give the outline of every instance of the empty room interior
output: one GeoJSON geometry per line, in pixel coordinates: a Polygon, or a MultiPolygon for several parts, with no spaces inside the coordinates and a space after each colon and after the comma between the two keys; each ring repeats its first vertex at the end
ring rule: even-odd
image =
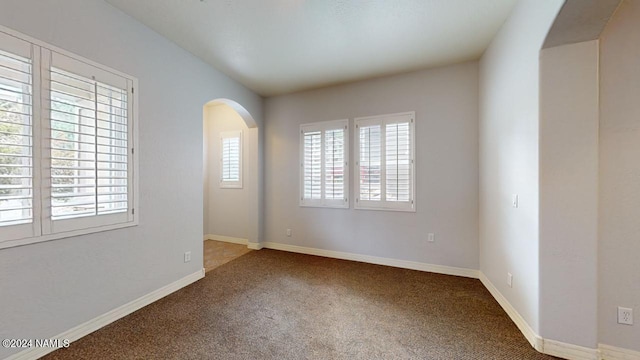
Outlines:
{"type": "Polygon", "coordinates": [[[1,0],[0,9],[0,359],[513,359],[640,360],[640,0],[1,0]]]}

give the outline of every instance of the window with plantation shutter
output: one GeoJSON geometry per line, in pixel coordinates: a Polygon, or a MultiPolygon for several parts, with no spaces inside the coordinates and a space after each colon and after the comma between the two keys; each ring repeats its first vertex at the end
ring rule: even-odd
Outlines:
{"type": "Polygon", "coordinates": [[[300,178],[300,206],[349,208],[348,195],[348,120],[337,120],[301,125],[300,140],[301,171],[300,178]]]}
{"type": "Polygon", "coordinates": [[[38,41],[0,27],[0,248],[113,229],[138,224],[135,212],[134,123],[134,79],[38,41]]]}
{"type": "Polygon", "coordinates": [[[48,63],[47,100],[49,120],[45,134],[49,139],[50,158],[49,171],[44,174],[51,185],[50,214],[49,231],[54,232],[67,231],[96,226],[107,225],[129,221],[132,217],[130,198],[132,192],[130,164],[132,152],[129,141],[131,111],[130,100],[131,83],[128,79],[56,52],[43,52],[43,64],[48,63]]]}
{"type": "Polygon", "coordinates": [[[220,140],[221,141],[220,164],[220,188],[242,188],[242,131],[233,131],[231,132],[222,132],[220,140]]]}
{"type": "Polygon", "coordinates": [[[356,166],[359,178],[356,184],[356,209],[390,210],[401,211],[415,211],[414,188],[415,184],[414,157],[414,128],[415,112],[359,118],[355,119],[356,133],[356,166]]]}

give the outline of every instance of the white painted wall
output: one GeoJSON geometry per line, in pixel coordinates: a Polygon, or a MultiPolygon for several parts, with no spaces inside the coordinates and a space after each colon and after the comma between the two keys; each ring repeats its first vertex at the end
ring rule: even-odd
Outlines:
{"type": "MultiPolygon", "coordinates": [[[[265,199],[266,241],[330,250],[473,269],[478,268],[478,194],[477,190],[478,162],[477,104],[478,98],[477,61],[456,65],[271,98],[267,99],[265,109],[265,182],[266,186],[265,199]],[[347,209],[299,208],[299,124],[313,122],[349,118],[353,129],[353,117],[403,112],[416,111],[416,178],[417,212],[413,213],[361,210],[347,209]],[[436,233],[435,243],[426,243],[428,232],[436,233]],[[284,234],[287,228],[293,229],[293,236],[289,238],[284,234]]],[[[351,167],[350,199],[354,199],[353,184],[356,178],[351,167]]]]}
{"type": "MultiPolygon", "coordinates": [[[[202,269],[203,146],[202,137],[203,105],[212,99],[229,98],[243,104],[262,126],[261,98],[101,0],[3,0],[0,15],[1,24],[139,78],[139,111],[140,207],[140,225],[136,227],[0,250],[0,338],[49,338],[192,273],[202,269]],[[192,251],[192,262],[183,263],[183,251],[192,251]]],[[[0,348],[0,359],[10,355],[14,350],[0,348]]]]}
{"type": "Polygon", "coordinates": [[[248,128],[239,114],[229,106],[221,104],[206,106],[205,111],[205,119],[207,130],[207,166],[205,170],[207,174],[207,197],[205,197],[205,234],[227,236],[245,239],[249,238],[249,194],[247,177],[249,173],[249,159],[252,137],[248,136],[248,128]],[[242,189],[228,188],[220,188],[220,154],[221,148],[220,139],[221,133],[227,131],[242,131],[242,167],[243,185],[242,189]]]}
{"type": "Polygon", "coordinates": [[[538,199],[538,130],[539,52],[549,29],[564,0],[520,0],[509,17],[480,60],[479,140],[480,152],[479,158],[480,269],[522,316],[535,332],[539,331],[539,314],[538,199]],[[512,208],[512,194],[519,194],[519,208],[512,208]],[[507,272],[513,273],[513,288],[506,285],[507,272]]]}
{"type": "Polygon", "coordinates": [[[597,284],[598,202],[598,125],[599,119],[598,96],[598,40],[544,49],[540,54],[540,157],[539,161],[540,221],[540,270],[540,335],[544,338],[595,349],[598,343],[597,332],[598,293],[597,284]]]}
{"type": "Polygon", "coordinates": [[[599,258],[599,336],[602,343],[640,351],[640,233],[640,25],[640,1],[625,0],[621,5],[602,34],[600,42],[600,187],[599,258]],[[616,306],[634,307],[635,322],[633,326],[616,324],[616,306]]]}

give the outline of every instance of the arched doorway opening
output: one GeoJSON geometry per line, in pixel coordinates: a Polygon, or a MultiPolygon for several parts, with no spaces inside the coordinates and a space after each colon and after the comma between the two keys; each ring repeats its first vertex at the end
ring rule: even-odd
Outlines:
{"type": "Polygon", "coordinates": [[[243,248],[260,249],[259,236],[259,187],[258,144],[258,125],[252,115],[241,105],[233,100],[221,98],[207,102],[203,107],[203,235],[205,242],[205,269],[210,269],[232,259],[234,255],[243,255],[243,248]],[[210,259],[212,252],[224,251],[226,255],[215,254],[215,260],[210,259]],[[212,245],[206,240],[214,240],[216,245],[212,245]],[[240,246],[225,245],[229,243],[244,245],[240,246]]]}

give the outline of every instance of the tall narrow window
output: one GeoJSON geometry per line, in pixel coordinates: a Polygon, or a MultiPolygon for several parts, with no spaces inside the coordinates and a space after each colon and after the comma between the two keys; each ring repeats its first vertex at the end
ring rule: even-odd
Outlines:
{"type": "Polygon", "coordinates": [[[301,164],[300,185],[301,196],[300,206],[307,206],[348,208],[348,120],[336,120],[302,125],[300,138],[301,150],[301,164]]]}
{"type": "Polygon", "coordinates": [[[222,132],[220,140],[221,141],[220,162],[220,188],[242,188],[242,131],[233,131],[231,132],[222,132]]]}
{"type": "Polygon", "coordinates": [[[415,211],[414,188],[414,126],[415,112],[360,118],[355,118],[356,134],[357,167],[358,171],[356,209],[394,210],[401,211],[415,211]]]}

